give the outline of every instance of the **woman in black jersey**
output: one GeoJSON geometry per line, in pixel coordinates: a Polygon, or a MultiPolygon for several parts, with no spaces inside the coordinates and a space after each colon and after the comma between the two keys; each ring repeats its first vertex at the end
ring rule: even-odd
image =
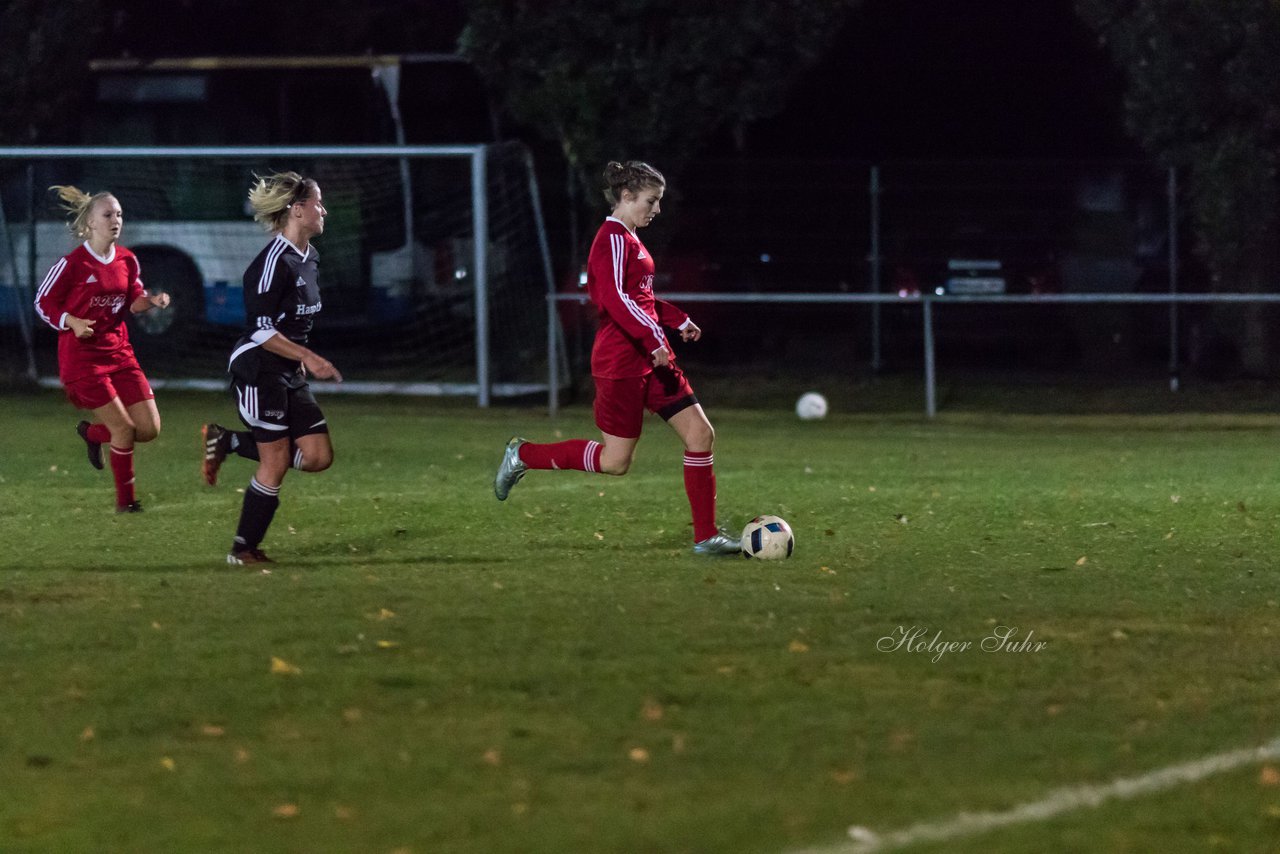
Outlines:
{"type": "Polygon", "coordinates": [[[247,268],[243,281],[247,330],[234,346],[229,363],[240,419],[250,430],[235,432],[214,424],[203,425],[204,453],[203,473],[207,483],[215,485],[219,466],[230,452],[259,461],[245,493],[241,516],[227,563],[244,565],[271,562],[259,547],[278,507],[280,486],[289,467],[309,472],[323,471],[333,463],[333,452],[326,421],[308,385],[307,376],[342,381],[336,366],[306,347],[312,325],[322,306],[317,275],[318,254],[309,241],[324,231],[325,210],[318,183],[295,172],[285,172],[258,179],[248,194],[255,219],[275,235],[247,268]]]}

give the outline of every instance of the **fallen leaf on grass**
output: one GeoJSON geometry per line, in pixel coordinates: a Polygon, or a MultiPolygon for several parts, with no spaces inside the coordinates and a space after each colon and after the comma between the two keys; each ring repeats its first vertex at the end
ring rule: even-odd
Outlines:
{"type": "Polygon", "coordinates": [[[336,805],[334,808],[334,817],[339,820],[346,821],[351,820],[354,816],[354,812],[351,808],[341,805],[336,805]]]}
{"type": "Polygon", "coordinates": [[[176,769],[176,762],[170,757],[165,756],[160,761],[160,765],[166,770],[171,772],[176,769]]]}
{"type": "Polygon", "coordinates": [[[1259,784],[1263,786],[1270,787],[1280,786],[1280,771],[1273,765],[1264,765],[1260,771],[1259,778],[1259,784]]]}
{"type": "Polygon", "coordinates": [[[1088,560],[1087,556],[1082,556],[1076,560],[1075,563],[1076,566],[1082,566],[1086,564],[1088,560]]]}
{"type": "Polygon", "coordinates": [[[93,741],[96,736],[95,729],[91,726],[85,727],[80,736],[80,740],[83,742],[93,741]]]}
{"type": "Polygon", "coordinates": [[[391,640],[377,640],[376,643],[377,647],[381,649],[392,649],[397,648],[401,645],[399,642],[391,640]]]}
{"type": "Polygon", "coordinates": [[[629,758],[634,762],[641,764],[644,764],[648,762],[650,758],[649,752],[645,749],[640,747],[635,747],[630,750],[628,754],[629,758]]]}
{"type": "Polygon", "coordinates": [[[386,608],[380,608],[377,612],[368,615],[369,619],[382,621],[395,618],[396,614],[392,611],[386,608]]]}
{"type": "Polygon", "coordinates": [[[202,726],[200,731],[202,735],[209,737],[221,737],[225,735],[225,729],[221,726],[209,724],[206,724],[202,726]]]}
{"type": "Polygon", "coordinates": [[[345,723],[352,724],[360,722],[363,716],[362,710],[354,707],[350,707],[342,710],[342,718],[345,723]]]}
{"type": "Polygon", "coordinates": [[[271,656],[270,673],[278,675],[298,675],[302,673],[301,669],[287,661],[279,657],[271,656]]]}
{"type": "Polygon", "coordinates": [[[502,765],[502,756],[500,751],[494,748],[490,748],[484,753],[482,758],[485,764],[495,767],[502,765]]]}
{"type": "Polygon", "coordinates": [[[664,717],[665,711],[662,705],[656,700],[652,698],[647,698],[642,707],[642,716],[649,721],[659,721],[664,717]]]}
{"type": "Polygon", "coordinates": [[[278,805],[272,809],[272,815],[278,819],[293,819],[298,817],[300,813],[300,809],[296,804],[288,803],[278,805]]]}
{"type": "Polygon", "coordinates": [[[792,640],[788,646],[788,651],[792,653],[805,653],[809,651],[809,646],[803,642],[797,639],[798,640],[792,640]]]}

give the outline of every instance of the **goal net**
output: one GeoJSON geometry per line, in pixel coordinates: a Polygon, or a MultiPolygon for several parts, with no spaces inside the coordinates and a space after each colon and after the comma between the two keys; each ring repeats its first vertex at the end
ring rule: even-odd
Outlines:
{"type": "Polygon", "coordinates": [[[514,143],[486,146],[340,149],[0,149],[0,368],[11,378],[33,371],[45,383],[56,383],[56,333],[44,323],[32,323],[31,299],[51,265],[76,245],[49,185],[73,184],[88,192],[109,191],[120,200],[126,220],[120,242],[138,255],[146,286],[172,294],[171,308],[139,314],[129,321],[131,339],[147,374],[157,385],[216,388],[224,384],[228,353],[245,326],[242,273],[270,238],[246,208],[247,192],[255,176],[290,168],[318,180],[328,213],[324,233],[313,240],[319,254],[323,307],[312,334],[311,347],[338,365],[350,391],[475,395],[483,406],[491,396],[533,394],[546,389],[547,297],[550,271],[531,162],[524,147],[514,143]]]}

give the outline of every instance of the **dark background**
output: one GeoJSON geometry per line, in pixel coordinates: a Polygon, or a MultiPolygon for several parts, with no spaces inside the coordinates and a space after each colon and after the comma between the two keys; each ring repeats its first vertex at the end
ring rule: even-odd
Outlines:
{"type": "MultiPolygon", "coordinates": [[[[716,138],[706,153],[757,156],[842,156],[871,159],[933,157],[1096,157],[1134,154],[1120,124],[1121,77],[1073,11],[1071,0],[867,0],[852,11],[828,57],[804,76],[783,114],[748,128],[743,149],[725,134],[716,138]]],[[[336,4],[287,2],[270,5],[233,0],[211,3],[128,0],[116,3],[96,56],[453,52],[466,19],[464,3],[457,0],[418,3],[383,0],[344,7],[336,4]],[[308,21],[325,18],[325,27],[309,27],[308,21]]],[[[506,131],[528,136],[528,129],[511,128],[506,131]]]]}

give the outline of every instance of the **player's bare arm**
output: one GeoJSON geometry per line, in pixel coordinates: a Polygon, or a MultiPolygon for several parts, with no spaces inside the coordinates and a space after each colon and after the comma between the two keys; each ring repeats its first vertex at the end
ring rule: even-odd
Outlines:
{"type": "Polygon", "coordinates": [[[154,308],[164,309],[170,305],[171,301],[170,295],[164,291],[154,294],[145,293],[133,302],[130,306],[130,311],[135,314],[141,313],[154,308]]]}
{"type": "Polygon", "coordinates": [[[307,373],[319,379],[332,379],[338,382],[342,382],[342,376],[336,367],[330,362],[307,348],[292,341],[277,332],[260,345],[268,351],[288,359],[300,361],[307,373]]]}

